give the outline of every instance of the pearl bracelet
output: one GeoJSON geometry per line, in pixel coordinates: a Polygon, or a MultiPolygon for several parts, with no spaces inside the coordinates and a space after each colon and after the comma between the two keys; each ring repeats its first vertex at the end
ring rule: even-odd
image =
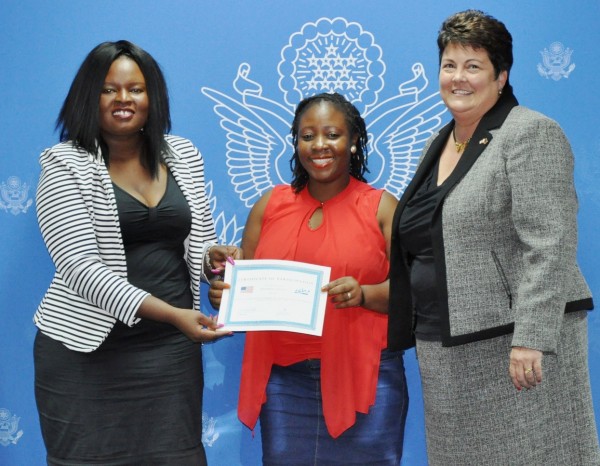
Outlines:
{"type": "Polygon", "coordinates": [[[205,269],[209,271],[213,270],[212,269],[212,266],[210,256],[210,251],[214,245],[209,245],[211,246],[208,246],[204,254],[204,259],[205,269]]]}

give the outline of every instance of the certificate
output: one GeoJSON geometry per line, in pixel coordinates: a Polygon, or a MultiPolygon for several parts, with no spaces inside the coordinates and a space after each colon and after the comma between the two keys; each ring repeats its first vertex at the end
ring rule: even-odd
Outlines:
{"type": "Polygon", "coordinates": [[[281,330],[321,336],[327,297],[327,293],[321,291],[321,287],[329,282],[330,267],[314,265],[300,262],[279,260],[237,260],[234,265],[226,264],[224,280],[231,287],[223,291],[218,319],[218,323],[223,324],[222,330],[242,331],[265,330],[281,330]]]}

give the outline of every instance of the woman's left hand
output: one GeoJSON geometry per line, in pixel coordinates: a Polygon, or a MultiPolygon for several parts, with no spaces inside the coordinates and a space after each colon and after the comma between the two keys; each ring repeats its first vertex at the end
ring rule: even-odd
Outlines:
{"type": "Polygon", "coordinates": [[[332,297],[332,302],[336,304],[336,308],[344,308],[360,306],[364,303],[363,291],[358,281],[354,277],[349,276],[345,277],[342,277],[326,284],[321,290],[327,292],[328,296],[332,297]]]}
{"type": "Polygon", "coordinates": [[[538,384],[542,382],[542,361],[543,353],[537,350],[523,347],[513,347],[510,354],[510,363],[509,372],[513,383],[517,390],[534,388],[538,384]]]}

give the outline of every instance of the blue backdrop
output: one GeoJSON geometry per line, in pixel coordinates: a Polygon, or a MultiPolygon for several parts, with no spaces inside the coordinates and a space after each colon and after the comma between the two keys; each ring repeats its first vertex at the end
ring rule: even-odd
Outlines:
{"type": "MultiPolygon", "coordinates": [[[[411,174],[425,135],[448,119],[438,95],[436,34],[441,23],[450,13],[470,7],[480,8],[504,21],[514,37],[515,64],[510,78],[520,102],[557,120],[570,138],[576,158],[576,183],[580,199],[580,263],[596,298],[600,300],[600,274],[595,266],[600,256],[598,238],[600,228],[599,137],[597,132],[600,4],[597,0],[491,1],[378,0],[230,1],[179,0],[165,1],[3,0],[0,4],[0,283],[0,465],[42,465],[45,457],[33,395],[32,343],[36,332],[31,317],[51,278],[53,267],[39,233],[35,215],[34,194],[39,173],[38,156],[43,149],[57,143],[54,121],[76,70],[88,51],[104,40],[129,39],[149,51],[161,64],[168,80],[172,105],[173,133],[192,139],[204,155],[214,215],[222,242],[238,244],[248,210],[263,190],[289,179],[290,140],[288,136],[293,107],[303,95],[338,89],[350,97],[365,116],[371,135],[371,183],[399,195],[411,174]],[[387,148],[386,137],[398,130],[402,136],[400,145],[387,148]]],[[[260,465],[260,434],[254,436],[236,420],[236,407],[244,334],[205,346],[204,442],[211,465],[260,465]]],[[[406,432],[404,465],[425,465],[424,426],[418,372],[413,351],[405,354],[411,401],[406,432]]],[[[597,413],[600,409],[600,316],[590,313],[590,361],[597,413]]]]}

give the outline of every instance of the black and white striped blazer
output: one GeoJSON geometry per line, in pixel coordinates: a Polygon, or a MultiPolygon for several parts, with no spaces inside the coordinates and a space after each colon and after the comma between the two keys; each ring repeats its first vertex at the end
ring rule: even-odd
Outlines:
{"type": "MultiPolygon", "coordinates": [[[[142,301],[148,296],[147,292],[128,283],[125,254],[112,182],[101,155],[96,156],[76,147],[70,142],[64,142],[44,151],[39,158],[42,169],[37,191],[37,216],[43,238],[56,268],[54,277],[34,316],[34,322],[43,333],[59,341],[72,350],[90,352],[98,348],[108,335],[117,319],[132,327],[139,319],[135,314],[142,301]]],[[[189,140],[174,136],[165,136],[170,150],[165,156],[165,161],[188,203],[192,217],[191,231],[185,243],[185,258],[189,269],[195,309],[199,309],[199,291],[204,253],[209,245],[216,241],[214,223],[205,191],[204,162],[199,152],[189,140]]]]}

